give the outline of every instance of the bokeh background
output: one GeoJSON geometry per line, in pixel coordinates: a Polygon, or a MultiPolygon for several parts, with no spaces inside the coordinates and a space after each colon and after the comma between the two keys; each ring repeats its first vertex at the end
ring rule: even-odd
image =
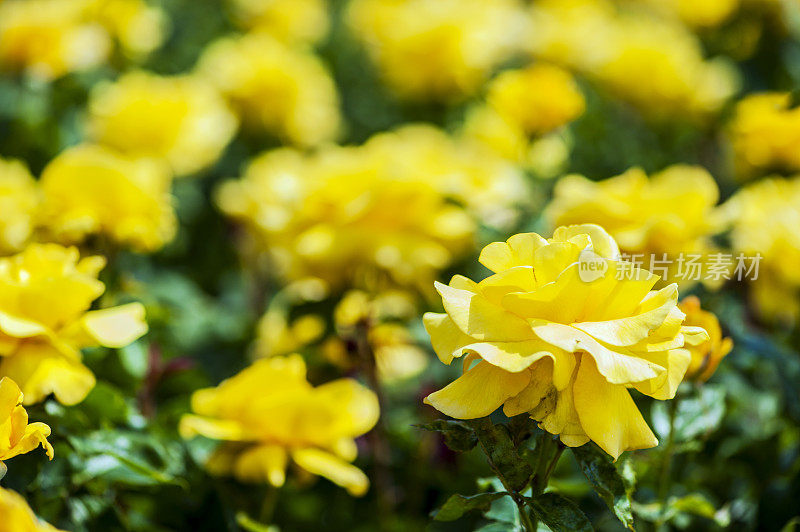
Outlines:
{"type": "MultiPolygon", "coordinates": [[[[696,294],[736,345],[711,377],[685,385],[670,438],[668,406],[649,400],[636,401],[665,447],[625,454],[618,465],[631,480],[637,529],[795,530],[800,512],[800,299],[800,141],[800,4],[792,0],[76,0],[0,0],[0,252],[9,256],[35,240],[78,244],[83,253],[107,256],[102,306],[136,300],[145,304],[150,333],[124,349],[85,349],[84,362],[97,377],[97,386],[75,407],[49,399],[28,408],[30,418],[50,424],[57,458],[47,463],[39,451],[11,460],[3,485],[22,494],[39,517],[67,530],[425,530],[513,530],[513,509],[498,501],[487,515],[471,514],[453,523],[432,522],[429,514],[453,493],[471,494],[492,484],[491,473],[478,451],[457,455],[435,435],[413,426],[439,417],[421,399],[459,372],[438,362],[421,323],[422,312],[441,310],[432,286],[458,272],[479,279],[489,273],[476,260],[482,246],[524,230],[549,234],[558,223],[600,222],[633,253],[762,253],[760,282],[683,283],[680,294],[696,294]],[[202,466],[214,441],[181,438],[177,430],[195,389],[217,385],[260,358],[301,352],[314,385],[349,375],[375,390],[381,399],[381,422],[359,442],[358,464],[371,479],[371,490],[358,499],[327,480],[292,474],[264,508],[269,488],[211,475],[202,466]],[[629,172],[612,184],[590,184],[629,172]],[[364,340],[374,361],[364,360],[364,340]]],[[[567,455],[555,471],[552,487],[579,503],[598,530],[621,528],[567,455]]]]}

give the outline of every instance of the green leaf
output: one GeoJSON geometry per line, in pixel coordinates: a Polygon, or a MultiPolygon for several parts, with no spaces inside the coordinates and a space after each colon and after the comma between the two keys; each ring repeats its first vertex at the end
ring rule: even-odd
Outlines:
{"type": "Polygon", "coordinates": [[[491,467],[510,489],[520,491],[526,487],[533,473],[531,466],[524,457],[522,457],[514,445],[507,427],[501,424],[494,425],[487,418],[472,423],[479,441],[487,456],[491,467]]]}
{"type": "Polygon", "coordinates": [[[495,493],[486,493],[470,496],[464,496],[457,494],[450,497],[439,510],[435,511],[431,516],[437,521],[452,521],[458,519],[467,512],[473,510],[487,511],[493,502],[509,494],[505,492],[497,492],[495,493]]]}
{"type": "Polygon", "coordinates": [[[597,493],[607,504],[624,526],[633,530],[633,519],[630,495],[633,479],[628,475],[628,481],[622,476],[609,456],[592,443],[571,449],[582,471],[597,493]]]}
{"type": "Polygon", "coordinates": [[[466,423],[459,421],[439,419],[431,423],[415,425],[414,426],[420,429],[439,432],[443,435],[445,444],[454,451],[459,452],[465,452],[474,448],[478,442],[477,436],[472,428],[466,423]]]}
{"type": "Polygon", "coordinates": [[[594,531],[590,521],[574,502],[556,493],[550,492],[541,495],[533,499],[526,497],[526,501],[533,511],[538,520],[544,523],[554,532],[581,532],[594,531]]]}

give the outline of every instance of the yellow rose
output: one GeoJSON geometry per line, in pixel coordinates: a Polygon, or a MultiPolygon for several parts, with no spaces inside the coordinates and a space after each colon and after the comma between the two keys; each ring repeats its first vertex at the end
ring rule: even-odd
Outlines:
{"type": "Polygon", "coordinates": [[[328,31],[329,26],[328,13],[329,8],[327,0],[228,0],[232,5],[237,22],[244,27],[266,32],[284,42],[292,44],[312,44],[323,38],[328,31]]]}
{"type": "Polygon", "coordinates": [[[449,365],[456,357],[464,357],[464,374],[443,389],[429,395],[424,401],[448,416],[464,419],[485,417],[501,406],[508,417],[528,412],[543,430],[559,435],[564,444],[577,447],[591,440],[616,459],[623,451],[654,447],[658,442],[629,395],[629,387],[659,400],[672,399],[692,358],[683,343],[694,344],[709,338],[703,329],[682,326],[684,315],[677,306],[678,290],[674,283],[660,290],[651,290],[659,277],[615,258],[620,255],[615,241],[598,225],[561,226],[548,241],[534,233],[522,233],[484,247],[479,261],[494,274],[478,283],[457,274],[448,285],[436,283],[446,314],[426,313],[423,320],[439,359],[449,365]]]}
{"type": "Polygon", "coordinates": [[[352,0],[347,15],[350,27],[363,43],[389,87],[403,98],[445,100],[460,99],[476,92],[494,68],[513,54],[521,46],[520,38],[526,28],[521,4],[515,0],[412,0],[401,2],[394,0],[352,0]]]}
{"type": "Polygon", "coordinates": [[[223,38],[209,45],[199,60],[196,72],[210,81],[226,96],[239,113],[244,124],[261,129],[299,146],[312,146],[335,139],[340,128],[339,102],[335,84],[330,74],[319,58],[309,52],[289,47],[267,34],[258,32],[238,37],[223,38]]]}
{"type": "Polygon", "coordinates": [[[81,348],[95,346],[122,348],[146,333],[144,306],[135,303],[89,312],[93,301],[103,294],[105,287],[96,277],[105,264],[103,257],[95,256],[79,259],[78,250],[53,244],[30,244],[21,254],[0,259],[0,376],[8,376],[18,383],[24,393],[25,404],[38,403],[51,393],[63,404],[71,405],[82,401],[95,384],[94,374],[81,363],[81,348]]]}
{"type": "Polygon", "coordinates": [[[103,235],[114,241],[144,251],[155,251],[174,238],[177,224],[170,195],[171,175],[166,166],[151,160],[129,158],[103,146],[83,144],[66,150],[50,162],[43,171],[40,182],[43,198],[40,221],[48,235],[63,243],[79,243],[90,235],[103,235]]]}
{"type": "Polygon", "coordinates": [[[760,171],[773,169],[791,171],[800,171],[800,152],[797,148],[800,143],[800,106],[790,107],[791,98],[789,93],[764,93],[750,95],[738,102],[735,111],[735,115],[730,127],[730,136],[735,154],[737,167],[742,177],[750,177],[760,171]]]}
{"type": "MultiPolygon", "coordinates": [[[[54,451],[47,439],[51,432],[50,426],[40,422],[28,423],[28,414],[22,405],[23,401],[23,394],[15,382],[7,377],[0,377],[0,479],[5,473],[6,467],[3,462],[18,455],[28,453],[41,445],[47,454],[48,458],[52,460],[54,451]]],[[[5,514],[1,513],[5,519],[5,514]]]]}
{"type": "Polygon", "coordinates": [[[694,295],[683,299],[679,305],[680,310],[686,314],[685,325],[699,327],[707,331],[709,339],[699,344],[686,346],[691,355],[691,361],[687,370],[686,378],[703,382],[708,380],[713,374],[721,361],[733,348],[733,342],[729,337],[723,338],[718,319],[713,313],[702,310],[699,299],[694,295]]]}
{"type": "Polygon", "coordinates": [[[215,88],[196,76],[164,77],[144,72],[129,72],[115,81],[98,85],[93,91],[89,103],[88,135],[95,141],[112,147],[132,157],[149,157],[166,160],[177,175],[192,174],[214,163],[235,133],[237,120],[215,88]]]}
{"type": "Polygon", "coordinates": [[[358,454],[354,438],[367,432],[376,424],[379,414],[378,402],[374,393],[351,379],[340,379],[314,388],[307,380],[305,364],[300,355],[276,357],[261,360],[216,387],[196,391],[192,398],[192,408],[195,414],[186,414],[181,421],[180,432],[186,438],[198,435],[224,441],[206,465],[213,474],[231,474],[243,482],[266,482],[276,487],[283,486],[288,459],[309,473],[326,477],[356,496],[364,495],[370,483],[362,471],[351,464],[358,454]]]}
{"type": "Polygon", "coordinates": [[[38,519],[26,502],[20,495],[13,491],[0,488],[0,515],[2,515],[0,522],[0,532],[60,532],[47,523],[38,519]]]}
{"type": "Polygon", "coordinates": [[[545,213],[552,226],[583,223],[594,223],[602,226],[615,238],[624,253],[638,256],[637,260],[648,266],[654,261],[662,261],[665,253],[670,264],[654,263],[670,267],[668,276],[673,280],[681,253],[685,258],[695,254],[704,255],[712,250],[710,237],[721,228],[714,211],[719,195],[718,187],[712,176],[701,166],[673,165],[649,177],[639,168],[631,169],[621,175],[597,182],[578,175],[564,176],[556,185],[553,199],[545,213]]]}
{"type": "Polygon", "coordinates": [[[606,90],[631,103],[648,116],[660,119],[671,119],[675,117],[702,118],[719,110],[726,100],[734,94],[739,83],[735,68],[727,62],[706,60],[699,39],[682,24],[636,9],[620,10],[609,0],[543,0],[534,4],[532,14],[534,30],[530,32],[530,49],[535,56],[579,70],[606,90]]]}
{"type": "Polygon", "coordinates": [[[566,71],[556,66],[547,64],[535,64],[524,69],[503,71],[488,85],[487,103],[509,122],[516,123],[529,135],[534,136],[544,134],[573,120],[582,114],[585,108],[585,100],[572,76],[566,71]]]}
{"type": "Polygon", "coordinates": [[[39,193],[36,182],[24,164],[19,161],[0,158],[0,214],[0,254],[19,251],[29,239],[35,222],[35,213],[39,203],[39,193]]]}
{"type": "Polygon", "coordinates": [[[111,54],[114,39],[118,40],[127,54],[134,55],[146,53],[160,45],[164,38],[165,17],[162,11],[140,0],[7,0],[0,3],[0,67],[23,71],[32,76],[45,80],[51,80],[72,72],[93,68],[105,62],[111,54]]]}
{"type": "Polygon", "coordinates": [[[758,269],[744,276],[749,286],[758,312],[767,319],[782,321],[790,325],[800,320],[800,271],[797,267],[800,261],[800,176],[789,179],[779,178],[765,179],[742,188],[721,207],[722,216],[732,227],[730,238],[733,252],[752,259],[745,265],[749,269],[758,264],[758,269]],[[761,256],[756,262],[751,258],[761,256]]]}

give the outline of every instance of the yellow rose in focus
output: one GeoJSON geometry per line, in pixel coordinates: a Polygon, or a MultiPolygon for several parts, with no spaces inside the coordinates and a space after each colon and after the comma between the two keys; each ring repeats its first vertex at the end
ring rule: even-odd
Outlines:
{"type": "Polygon", "coordinates": [[[747,96],[737,104],[734,118],[730,126],[730,135],[736,159],[737,169],[742,177],[750,177],[757,173],[773,169],[793,172],[800,170],[800,106],[790,106],[791,98],[790,93],[764,93],[747,96]]]}
{"type": "Polygon", "coordinates": [[[284,42],[292,44],[313,44],[325,36],[329,28],[328,11],[329,7],[327,0],[228,0],[232,5],[235,17],[239,24],[247,28],[266,32],[284,42]]]}
{"type": "Polygon", "coordinates": [[[36,182],[23,162],[0,158],[0,223],[0,254],[12,253],[20,250],[29,239],[34,226],[36,209],[39,205],[39,193],[36,182]]]}
{"type": "Polygon", "coordinates": [[[723,338],[718,318],[712,313],[704,310],[700,307],[700,300],[695,296],[691,296],[682,300],[679,306],[680,310],[686,314],[685,325],[700,327],[707,331],[710,339],[696,345],[686,346],[691,355],[691,361],[687,370],[686,378],[703,382],[708,380],[713,374],[721,361],[733,349],[733,341],[729,337],[723,338]]]}
{"type": "Polygon", "coordinates": [[[155,251],[170,241],[175,235],[177,222],[173,211],[170,190],[172,177],[167,167],[152,160],[130,158],[102,146],[85,144],[68,149],[60,154],[47,165],[42,174],[40,184],[43,197],[40,222],[49,236],[63,243],[77,243],[92,235],[103,235],[119,243],[144,251],[155,251]]]}
{"type": "Polygon", "coordinates": [[[542,135],[575,119],[582,114],[585,108],[585,100],[572,76],[566,71],[554,65],[542,64],[536,64],[520,70],[507,70],[496,77],[488,86],[487,103],[508,121],[517,124],[530,136],[542,135]]]}
{"type": "Polygon", "coordinates": [[[602,226],[616,239],[622,251],[632,256],[639,255],[638,260],[648,267],[652,261],[661,261],[667,255],[668,264],[660,264],[670,268],[668,281],[673,280],[680,256],[704,255],[712,250],[710,237],[721,228],[714,211],[719,195],[718,187],[712,176],[701,166],[673,165],[649,177],[640,168],[633,168],[618,176],[595,182],[577,174],[562,177],[555,186],[553,199],[545,213],[552,226],[583,223],[594,223],[602,226]]]}
{"type": "MultiPolygon", "coordinates": [[[[730,236],[733,253],[752,258],[760,256],[757,269],[746,275],[745,283],[749,286],[757,311],[768,320],[777,320],[791,325],[800,321],[800,271],[797,267],[800,261],[800,176],[789,179],[777,178],[765,179],[742,188],[720,208],[723,218],[733,227],[730,236]]],[[[754,261],[750,260],[748,267],[754,266],[754,261]]]]}
{"type": "Polygon", "coordinates": [[[214,163],[235,133],[237,120],[215,88],[201,79],[193,76],[164,77],[144,72],[130,72],[113,82],[101,84],[94,89],[89,104],[89,136],[95,141],[112,147],[132,157],[149,157],[167,160],[177,175],[192,174],[214,163]]]}
{"type": "Polygon", "coordinates": [[[685,316],[677,306],[678,291],[675,283],[660,290],[652,290],[659,277],[620,260],[616,242],[599,225],[560,226],[550,240],[533,233],[522,233],[484,247],[479,261],[494,273],[479,283],[457,274],[448,285],[435,284],[444,304],[445,314],[426,313],[423,320],[439,359],[446,364],[463,356],[463,375],[443,389],[429,395],[424,401],[448,416],[465,420],[487,416],[501,406],[508,417],[528,412],[541,428],[558,436],[567,446],[580,446],[591,440],[616,459],[623,451],[653,447],[658,443],[629,394],[630,387],[659,400],[672,399],[692,359],[684,344],[696,344],[709,338],[701,328],[681,326],[685,316]]]}
{"type": "Polygon", "coordinates": [[[103,294],[105,287],[96,277],[105,264],[103,257],[95,256],[80,259],[78,250],[53,244],[30,244],[21,254],[0,259],[0,375],[12,378],[24,392],[25,404],[38,403],[52,392],[60,403],[71,405],[82,401],[95,384],[94,374],[81,363],[81,348],[101,346],[116,348],[124,347],[146,333],[148,327],[144,321],[144,308],[139,302],[90,312],[91,303],[103,294]]]}
{"type": "Polygon", "coordinates": [[[209,45],[199,60],[196,72],[210,81],[226,96],[239,113],[244,123],[257,129],[261,129],[299,146],[312,146],[335,139],[340,129],[339,101],[335,83],[323,63],[312,53],[287,46],[267,34],[258,32],[238,37],[223,38],[209,45]]]}
{"type": "MultiPolygon", "coordinates": [[[[47,454],[48,458],[52,460],[54,451],[47,439],[51,432],[50,427],[42,422],[28,423],[28,414],[22,405],[23,401],[23,394],[15,382],[7,377],[0,377],[0,480],[5,473],[6,467],[3,461],[31,451],[41,445],[47,454]]],[[[5,514],[1,513],[5,519],[5,514]]]]}
{"type": "Polygon", "coordinates": [[[38,519],[26,502],[20,495],[13,491],[0,488],[0,518],[0,532],[59,532],[58,530],[42,520],[38,519]]]}
{"type": "Polygon", "coordinates": [[[412,0],[400,2],[393,0],[352,0],[349,6],[348,21],[354,33],[364,44],[388,86],[404,98],[427,100],[457,100],[476,92],[493,69],[519,49],[526,25],[521,3],[514,0],[412,0]]]}
{"type": "Polygon", "coordinates": [[[242,482],[267,483],[280,488],[284,483],[289,458],[300,468],[315,475],[320,475],[345,488],[355,497],[365,494],[370,484],[366,475],[350,463],[357,457],[355,438],[369,431],[377,422],[379,414],[378,402],[374,393],[352,379],[341,379],[316,387],[307,382],[305,363],[300,355],[262,359],[216,387],[198,390],[192,397],[192,414],[185,415],[180,424],[180,432],[184,438],[200,435],[224,442],[205,465],[212,474],[233,475],[242,482]]]}

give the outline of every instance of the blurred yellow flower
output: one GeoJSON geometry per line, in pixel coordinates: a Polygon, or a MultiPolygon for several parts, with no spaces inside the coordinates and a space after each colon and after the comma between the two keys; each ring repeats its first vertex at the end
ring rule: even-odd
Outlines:
{"type": "Polygon", "coordinates": [[[714,211],[719,195],[718,187],[712,176],[701,166],[673,165],[649,177],[640,168],[633,168],[618,176],[597,182],[578,175],[564,176],[556,185],[553,199],[544,213],[552,226],[582,223],[595,223],[601,225],[615,238],[623,252],[634,255],[648,267],[652,260],[662,260],[665,253],[675,267],[679,254],[705,254],[712,250],[711,237],[720,227],[714,211]]]}
{"type": "Polygon", "coordinates": [[[130,156],[161,158],[167,161],[177,175],[192,174],[214,163],[235,133],[237,120],[215,88],[196,76],[164,77],[144,72],[129,72],[116,81],[98,85],[93,91],[89,104],[89,135],[94,141],[108,145],[130,156]]]}
{"type": "Polygon", "coordinates": [[[148,52],[160,45],[164,37],[164,16],[160,9],[149,6],[141,0],[6,0],[0,4],[0,66],[16,70],[22,70],[35,77],[50,80],[74,71],[79,71],[94,67],[106,61],[112,49],[113,38],[118,39],[127,53],[136,54],[148,52]]]}
{"type": "Polygon", "coordinates": [[[516,124],[527,134],[531,136],[541,135],[559,127],[575,119],[582,114],[585,108],[585,100],[573,77],[566,71],[557,66],[538,63],[519,70],[506,70],[499,75],[488,85],[487,103],[509,122],[516,124]]]}
{"type": "Polygon", "coordinates": [[[658,17],[645,11],[634,9],[620,10],[608,0],[542,0],[534,5],[532,12],[534,30],[530,32],[531,50],[537,57],[563,64],[582,72],[608,91],[629,102],[649,116],[662,119],[703,117],[718,110],[738,87],[738,77],[732,65],[720,60],[706,61],[700,42],[682,23],[658,17]]]}
{"type": "MultiPolygon", "coordinates": [[[[41,445],[47,454],[48,458],[52,460],[54,451],[47,439],[51,432],[50,426],[40,422],[28,423],[28,415],[23,405],[23,394],[15,382],[7,377],[0,377],[0,479],[4,475],[6,467],[2,462],[18,455],[28,453],[41,445]]],[[[5,514],[1,513],[5,518],[5,514]]]]}
{"type": "Polygon", "coordinates": [[[712,28],[720,25],[730,18],[738,9],[743,0],[646,0],[648,4],[660,14],[675,17],[694,28],[712,28]]]}
{"type": "Polygon", "coordinates": [[[730,238],[732,247],[735,253],[750,257],[760,255],[763,259],[758,264],[757,278],[753,279],[755,272],[747,277],[756,308],[761,315],[769,319],[782,321],[790,325],[800,320],[800,271],[797,267],[800,259],[800,176],[789,179],[777,178],[765,179],[742,188],[721,207],[722,215],[732,227],[730,238]]]}
{"type": "Polygon", "coordinates": [[[515,202],[525,201],[525,186],[521,175],[512,166],[497,158],[459,145],[434,127],[410,126],[393,133],[379,134],[359,147],[327,147],[310,156],[288,149],[271,151],[253,160],[241,180],[228,182],[219,191],[218,202],[224,212],[245,223],[270,256],[272,270],[290,279],[315,277],[339,286],[346,284],[377,290],[398,286],[411,287],[427,291],[437,273],[472,244],[477,219],[487,224],[502,223],[513,217],[515,202]]]}
{"type": "Polygon", "coordinates": [[[187,414],[181,419],[180,432],[184,438],[200,435],[223,442],[205,465],[212,474],[231,475],[244,482],[266,482],[277,487],[284,485],[286,468],[289,458],[300,468],[310,473],[322,476],[347,489],[351,495],[360,496],[366,493],[370,482],[365,474],[350,463],[356,458],[357,450],[354,439],[370,430],[378,421],[379,409],[375,394],[352,379],[340,379],[314,388],[307,380],[305,364],[300,355],[262,359],[216,387],[199,390],[192,395],[192,408],[195,414],[187,414]]]}
{"type": "Polygon", "coordinates": [[[96,277],[105,264],[103,257],[95,256],[80,259],[78,250],[53,244],[30,244],[22,253],[0,259],[0,376],[7,376],[17,382],[24,393],[24,404],[38,403],[51,393],[63,404],[72,405],[82,401],[95,384],[94,374],[81,363],[81,348],[94,346],[123,347],[145,334],[144,306],[135,303],[89,312],[93,301],[103,294],[105,287],[96,277]]]}
{"type": "Polygon", "coordinates": [[[516,0],[495,0],[488,2],[481,0],[351,0],[347,17],[353,32],[363,43],[389,87],[402,97],[414,99],[453,100],[475,93],[496,66],[511,56],[520,48],[521,38],[527,27],[521,3],[516,0]]]}
{"type": "Polygon", "coordinates": [[[237,22],[246,28],[265,32],[282,41],[292,44],[313,44],[325,36],[329,28],[328,11],[329,7],[327,0],[230,0],[237,22]]]}
{"type": "Polygon", "coordinates": [[[262,32],[236,37],[223,38],[209,45],[199,60],[197,72],[212,82],[230,101],[238,111],[243,122],[252,127],[259,128],[297,145],[310,146],[333,140],[338,134],[341,120],[335,83],[321,60],[310,52],[292,48],[262,32]]]}
{"type": "Polygon", "coordinates": [[[674,283],[660,290],[651,290],[659,277],[615,258],[620,255],[615,241],[598,225],[561,226],[548,241],[534,233],[522,233],[484,247],[479,261],[495,274],[478,283],[457,274],[448,285],[436,283],[446,314],[426,313],[423,320],[439,359],[446,364],[464,355],[463,375],[443,389],[429,395],[424,401],[448,416],[463,419],[486,417],[502,405],[506,416],[528,413],[548,432],[559,435],[564,444],[577,447],[591,440],[616,459],[623,451],[653,447],[658,443],[630,396],[628,387],[660,400],[673,398],[692,358],[683,343],[695,344],[709,337],[701,328],[681,326],[685,316],[677,307],[678,290],[674,283]]]}
{"type": "Polygon", "coordinates": [[[686,346],[691,355],[691,361],[686,373],[686,378],[703,382],[707,381],[713,374],[721,361],[733,349],[733,341],[727,337],[723,338],[718,318],[712,313],[701,308],[699,298],[691,296],[683,299],[679,305],[680,310],[687,315],[683,325],[700,327],[708,333],[709,339],[696,345],[690,345],[686,346]]]}
{"type": "Polygon", "coordinates": [[[121,244],[145,251],[157,250],[172,239],[176,231],[176,221],[170,196],[171,174],[166,166],[153,160],[129,158],[109,148],[97,145],[83,144],[66,150],[50,162],[43,171],[40,182],[43,199],[40,221],[48,235],[62,243],[79,243],[90,235],[103,235],[121,244]]]}
{"type": "Polygon", "coordinates": [[[730,127],[730,134],[735,154],[737,169],[742,177],[750,177],[759,172],[771,170],[796,171],[800,170],[800,106],[791,106],[791,93],[763,93],[748,95],[737,103],[734,117],[730,127]]]}
{"type": "Polygon", "coordinates": [[[0,487],[0,515],[4,516],[0,522],[0,532],[59,532],[58,530],[47,523],[38,519],[26,502],[20,495],[13,491],[0,487]]]}
{"type": "Polygon", "coordinates": [[[12,253],[20,250],[28,240],[34,227],[36,211],[39,204],[39,193],[36,182],[24,163],[20,161],[0,158],[0,223],[0,254],[12,253]]]}

